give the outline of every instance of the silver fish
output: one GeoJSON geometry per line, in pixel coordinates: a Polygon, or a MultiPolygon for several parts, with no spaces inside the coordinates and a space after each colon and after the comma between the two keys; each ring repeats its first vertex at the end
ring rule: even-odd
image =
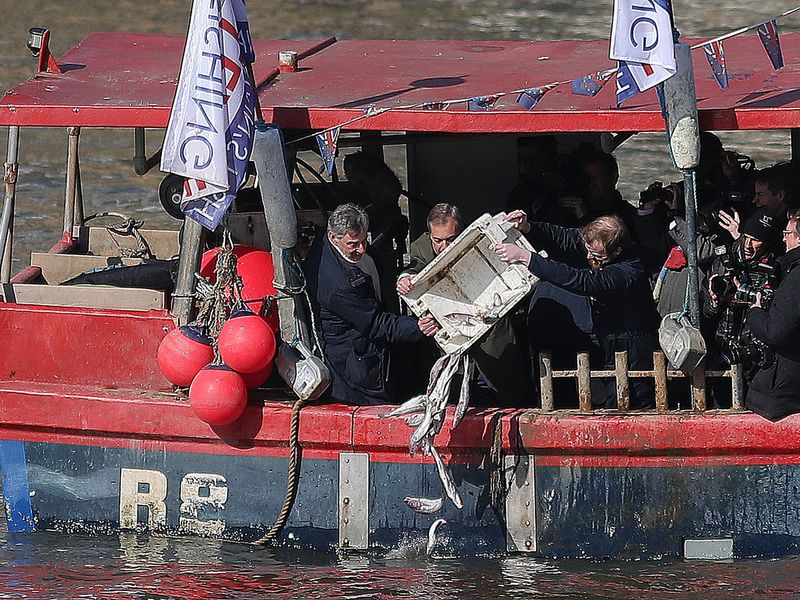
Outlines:
{"type": "Polygon", "coordinates": [[[478,325],[477,316],[465,313],[453,312],[443,316],[443,319],[449,324],[459,327],[472,327],[478,325]]]}
{"type": "Polygon", "coordinates": [[[436,533],[439,526],[448,522],[444,519],[440,518],[435,520],[429,529],[428,534],[428,540],[426,548],[426,554],[430,557],[432,553],[436,544],[436,533]]]}
{"type": "Polygon", "coordinates": [[[425,410],[428,399],[426,394],[421,394],[413,397],[382,416],[382,418],[396,417],[410,414],[423,412],[425,410]]]}
{"type": "Polygon", "coordinates": [[[405,418],[405,422],[408,427],[415,428],[421,424],[425,417],[425,413],[416,413],[409,415],[405,418]]]}
{"type": "Polygon", "coordinates": [[[444,464],[435,447],[431,445],[430,450],[436,465],[438,474],[443,485],[445,492],[455,506],[459,509],[463,508],[463,502],[451,476],[449,469],[444,464]]]}
{"type": "Polygon", "coordinates": [[[430,499],[418,497],[405,497],[403,501],[414,512],[422,514],[430,514],[440,511],[443,505],[443,498],[430,499]]]}
{"type": "Polygon", "coordinates": [[[474,363],[467,354],[464,354],[462,360],[463,370],[464,374],[462,380],[458,403],[454,415],[452,428],[456,428],[462,420],[469,406],[470,395],[469,390],[471,380],[474,368],[474,363]]]}

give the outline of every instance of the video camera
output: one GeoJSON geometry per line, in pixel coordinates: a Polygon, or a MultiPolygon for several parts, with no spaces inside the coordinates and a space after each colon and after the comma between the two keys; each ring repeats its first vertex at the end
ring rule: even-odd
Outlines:
{"type": "Polygon", "coordinates": [[[673,192],[665,187],[662,181],[654,181],[647,189],[640,192],[639,199],[639,208],[650,202],[657,201],[663,203],[669,202],[673,200],[673,192]]]}

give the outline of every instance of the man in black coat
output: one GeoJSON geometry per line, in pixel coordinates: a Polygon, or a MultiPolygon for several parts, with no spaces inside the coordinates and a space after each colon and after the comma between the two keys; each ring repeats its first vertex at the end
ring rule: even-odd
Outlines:
{"type": "Polygon", "coordinates": [[[390,348],[394,342],[413,342],[436,333],[440,327],[430,315],[420,319],[388,313],[381,304],[381,281],[376,265],[367,245],[368,217],[363,208],[353,204],[343,204],[330,213],[327,234],[317,236],[304,265],[308,292],[321,334],[325,358],[332,372],[331,396],[335,401],[360,405],[381,404],[405,399],[396,396],[398,382],[391,367],[390,348]]]}
{"type": "Polygon", "coordinates": [[[756,372],[747,394],[746,407],[769,420],[778,420],[794,413],[800,412],[800,300],[800,214],[800,210],[795,210],[790,213],[788,222],[783,233],[787,253],[777,259],[781,268],[782,280],[768,306],[762,305],[762,294],[758,293],[746,317],[746,322],[754,336],[764,342],[775,355],[771,365],[756,372]]]}
{"type": "MultiPolygon", "coordinates": [[[[568,229],[544,223],[529,223],[523,211],[513,211],[506,218],[527,235],[533,246],[558,256],[559,260],[545,258],[536,253],[531,253],[513,244],[498,244],[496,250],[501,260],[526,264],[530,270],[542,280],[569,292],[590,298],[593,332],[597,341],[600,359],[604,368],[613,368],[615,352],[627,350],[630,369],[652,369],[652,355],[658,348],[656,333],[659,320],[653,303],[647,274],[630,240],[626,227],[619,217],[612,215],[601,216],[581,229],[568,229]]],[[[654,403],[651,383],[647,380],[633,379],[630,386],[632,407],[651,407],[654,403]]],[[[606,386],[604,404],[608,409],[616,406],[615,383],[611,381],[606,386]]]]}

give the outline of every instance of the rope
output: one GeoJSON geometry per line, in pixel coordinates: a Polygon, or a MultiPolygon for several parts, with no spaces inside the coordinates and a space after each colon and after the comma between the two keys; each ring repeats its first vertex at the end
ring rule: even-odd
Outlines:
{"type": "Polygon", "coordinates": [[[291,511],[296,495],[301,459],[301,449],[299,445],[299,433],[300,411],[308,401],[304,399],[298,399],[294,404],[292,409],[289,440],[289,462],[287,488],[283,504],[275,522],[266,534],[252,543],[257,544],[272,544],[284,526],[291,511]]]}

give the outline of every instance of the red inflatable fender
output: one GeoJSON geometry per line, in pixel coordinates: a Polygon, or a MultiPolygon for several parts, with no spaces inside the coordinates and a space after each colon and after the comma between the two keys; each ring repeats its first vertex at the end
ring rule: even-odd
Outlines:
{"type": "Polygon", "coordinates": [[[160,371],[169,382],[176,386],[183,387],[189,387],[198,372],[213,361],[214,355],[211,339],[204,332],[202,327],[195,325],[184,325],[169,332],[162,340],[157,351],[157,360],[160,371]]]}
{"type": "MultiPolygon", "coordinates": [[[[264,303],[261,299],[277,295],[274,286],[274,268],[272,256],[268,251],[247,245],[234,245],[233,251],[237,258],[237,272],[242,279],[243,287],[242,293],[243,299],[249,308],[256,314],[260,314],[264,303]]],[[[219,247],[204,252],[201,259],[200,274],[209,278],[212,284],[216,281],[215,269],[219,247]]],[[[263,317],[276,334],[279,330],[277,310],[273,303],[271,311],[263,317]]]]}
{"type": "Polygon", "coordinates": [[[190,387],[189,394],[189,402],[196,415],[205,422],[211,425],[227,425],[238,419],[244,411],[247,403],[247,390],[244,381],[240,375],[225,365],[216,365],[212,364],[202,369],[196,376],[190,387]]]}

